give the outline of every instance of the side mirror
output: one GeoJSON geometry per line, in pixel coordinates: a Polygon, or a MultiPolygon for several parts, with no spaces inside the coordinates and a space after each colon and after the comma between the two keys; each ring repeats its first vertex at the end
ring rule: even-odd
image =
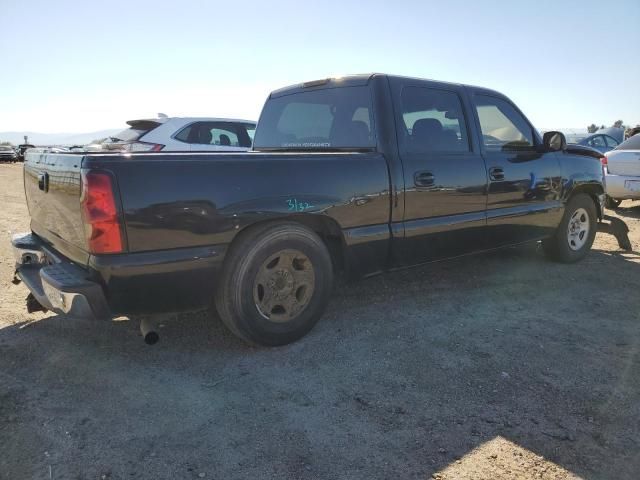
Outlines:
{"type": "Polygon", "coordinates": [[[549,131],[544,133],[543,138],[543,144],[546,151],[550,151],[552,152],[565,150],[567,145],[566,140],[564,134],[558,131],[549,131]]]}

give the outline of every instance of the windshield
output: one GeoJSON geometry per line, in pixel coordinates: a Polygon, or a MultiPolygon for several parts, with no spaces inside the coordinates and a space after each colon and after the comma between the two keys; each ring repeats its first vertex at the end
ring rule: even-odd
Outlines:
{"type": "Polygon", "coordinates": [[[370,92],[368,86],[356,86],[315,90],[296,93],[270,99],[264,107],[254,141],[254,148],[259,149],[279,149],[326,150],[352,148],[371,148],[376,146],[370,92]]]}
{"type": "Polygon", "coordinates": [[[0,146],[0,151],[13,151],[13,148],[9,146],[0,146]]]}

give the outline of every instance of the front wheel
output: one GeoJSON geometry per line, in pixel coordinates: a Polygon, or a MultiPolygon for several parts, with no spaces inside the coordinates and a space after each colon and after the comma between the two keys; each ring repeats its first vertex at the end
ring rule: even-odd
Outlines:
{"type": "Polygon", "coordinates": [[[568,201],[563,218],[553,237],[542,241],[543,248],[548,257],[556,261],[567,263],[573,263],[579,261],[587,255],[593,243],[597,229],[597,215],[595,203],[588,194],[577,194],[568,201]]]}
{"type": "Polygon", "coordinates": [[[215,298],[216,308],[226,326],[239,337],[250,343],[271,346],[283,345],[297,340],[310,331],[320,318],[328,301],[332,283],[332,263],[328,250],[320,238],[312,231],[299,224],[287,223],[260,227],[248,232],[233,245],[225,264],[215,298]]]}

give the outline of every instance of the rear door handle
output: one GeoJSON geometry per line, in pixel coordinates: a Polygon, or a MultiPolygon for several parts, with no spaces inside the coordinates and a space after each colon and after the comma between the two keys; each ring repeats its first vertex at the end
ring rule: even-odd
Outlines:
{"type": "Polygon", "coordinates": [[[489,175],[491,180],[496,181],[500,181],[504,180],[505,177],[503,168],[499,167],[493,167],[489,169],[489,175]]]}
{"type": "Polygon", "coordinates": [[[420,171],[415,173],[414,177],[414,181],[415,185],[419,187],[423,187],[432,186],[434,183],[434,177],[432,173],[428,171],[420,171]]]}

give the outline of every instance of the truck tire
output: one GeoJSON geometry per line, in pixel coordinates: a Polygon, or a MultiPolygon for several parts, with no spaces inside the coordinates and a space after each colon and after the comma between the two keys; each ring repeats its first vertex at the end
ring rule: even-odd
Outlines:
{"type": "Polygon", "coordinates": [[[547,256],[553,260],[564,263],[573,263],[579,261],[587,255],[593,243],[597,229],[597,218],[596,205],[590,196],[586,194],[575,194],[567,203],[563,218],[553,237],[542,241],[542,245],[547,256]]]}
{"type": "Polygon", "coordinates": [[[605,204],[606,208],[613,209],[617,208],[620,205],[621,201],[613,198],[607,195],[605,200],[605,204]]]}
{"type": "Polygon", "coordinates": [[[232,246],[225,261],[220,281],[216,289],[215,302],[218,313],[227,327],[240,338],[250,343],[271,346],[283,345],[296,341],[311,330],[324,312],[331,292],[333,276],[331,257],[324,243],[314,232],[295,222],[269,225],[248,232],[232,246]]]}

